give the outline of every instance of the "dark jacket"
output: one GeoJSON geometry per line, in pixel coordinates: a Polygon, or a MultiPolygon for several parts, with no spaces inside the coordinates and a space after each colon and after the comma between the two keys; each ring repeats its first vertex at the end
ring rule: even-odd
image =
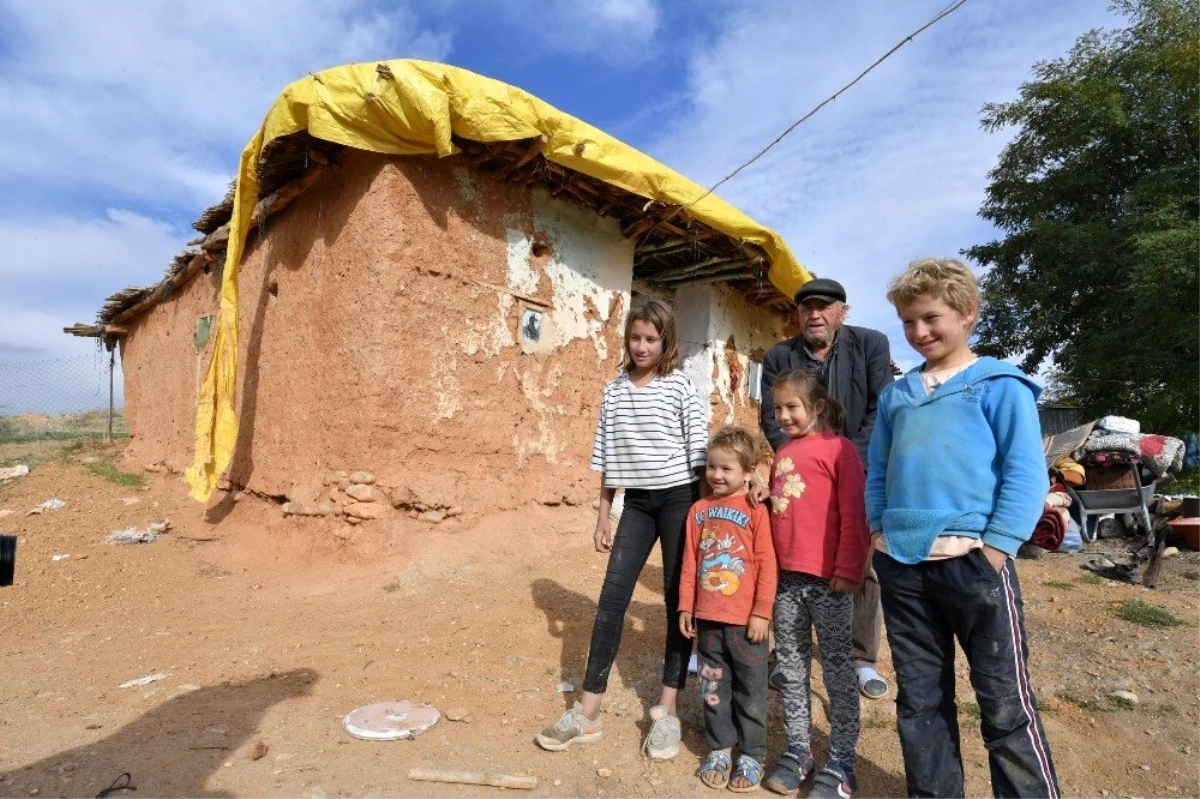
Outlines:
{"type": "MultiPolygon", "coordinates": [[[[834,396],[846,409],[846,422],[843,434],[853,442],[865,464],[867,460],[867,452],[875,422],[877,403],[880,392],[893,381],[888,339],[881,332],[866,328],[842,325],[834,345],[833,382],[834,396]]],[[[800,335],[772,346],[764,358],[761,381],[760,426],[773,449],[777,450],[788,441],[788,436],[780,430],[775,419],[771,390],[777,375],[790,369],[808,366],[804,337],[800,335]]]]}

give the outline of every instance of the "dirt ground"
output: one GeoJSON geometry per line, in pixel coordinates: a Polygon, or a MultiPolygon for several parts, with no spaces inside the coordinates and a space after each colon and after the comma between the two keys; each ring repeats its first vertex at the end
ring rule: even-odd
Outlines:
{"type": "MultiPolygon", "coordinates": [[[[651,559],[634,599],[609,694],[604,741],[555,754],[539,751],[531,739],[571,701],[556,690],[561,680],[579,685],[605,560],[591,548],[591,514],[586,508],[544,507],[432,525],[405,518],[347,528],[326,519],[285,518],[267,501],[217,499],[208,510],[189,500],[177,476],[147,473],[145,488],[113,483],[80,461],[106,451],[80,450],[38,463],[30,475],[0,486],[0,532],[20,535],[16,585],[0,590],[0,796],[94,796],[128,771],[139,796],[489,796],[503,789],[410,782],[406,772],[415,766],[530,774],[539,778],[534,796],[700,796],[708,793],[693,775],[704,753],[699,697],[691,688],[681,697],[686,749],[672,762],[651,764],[638,753],[646,708],[656,699],[662,631],[661,568],[651,559]],[[345,712],[370,702],[404,698],[467,714],[408,742],[366,742],[351,738],[340,726],[345,712]],[[152,544],[106,545],[110,530],[171,518],[170,532],[152,544]],[[67,507],[27,517],[25,512],[52,496],[67,507]],[[161,672],[166,678],[141,687],[118,688],[125,681],[161,672]]],[[[1199,796],[1198,557],[1186,552],[1167,561],[1159,590],[1081,579],[1081,556],[1049,556],[1019,563],[1032,650],[1031,672],[1065,796],[1199,796]],[[1175,628],[1143,627],[1115,616],[1114,606],[1133,597],[1167,610],[1187,623],[1175,628]],[[1116,689],[1134,692],[1138,703],[1129,707],[1105,698],[1116,689]]],[[[862,797],[903,795],[903,772],[891,700],[864,702],[858,767],[862,797]]],[[[990,796],[986,760],[966,671],[960,667],[959,694],[969,796],[990,796]]],[[[771,761],[782,745],[778,698],[771,698],[771,761]]],[[[828,724],[818,707],[816,744],[819,758],[828,724]]],[[[1101,540],[1088,551],[1120,553],[1121,541],[1101,540]]]]}

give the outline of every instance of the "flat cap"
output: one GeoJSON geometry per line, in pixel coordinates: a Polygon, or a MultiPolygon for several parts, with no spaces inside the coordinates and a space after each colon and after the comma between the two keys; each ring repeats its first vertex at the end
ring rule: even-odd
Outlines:
{"type": "Polygon", "coordinates": [[[846,302],[846,292],[842,285],[837,281],[827,278],[814,278],[803,285],[799,290],[794,298],[797,306],[809,299],[818,299],[830,302],[846,302]]]}

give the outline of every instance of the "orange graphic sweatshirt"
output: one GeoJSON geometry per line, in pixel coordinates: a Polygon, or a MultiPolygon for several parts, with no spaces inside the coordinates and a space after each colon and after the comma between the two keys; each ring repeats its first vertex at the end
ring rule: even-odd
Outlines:
{"type": "Polygon", "coordinates": [[[709,497],[694,503],[689,513],[681,573],[679,610],[693,612],[694,618],[745,626],[752,614],[770,620],[778,581],[778,571],[768,512],[765,506],[751,507],[745,495],[729,497],[709,497]]]}

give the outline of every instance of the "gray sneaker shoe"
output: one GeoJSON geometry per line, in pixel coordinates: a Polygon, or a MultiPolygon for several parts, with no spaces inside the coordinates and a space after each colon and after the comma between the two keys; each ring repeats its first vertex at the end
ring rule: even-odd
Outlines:
{"type": "Polygon", "coordinates": [[[681,726],[679,718],[670,714],[664,706],[653,706],[648,713],[652,721],[651,727],[645,739],[642,750],[644,754],[654,760],[668,760],[673,758],[678,754],[681,740],[681,726]]]}
{"type": "Polygon", "coordinates": [[[601,716],[594,721],[588,719],[583,713],[580,703],[576,702],[571,710],[567,711],[557,722],[541,731],[534,740],[542,748],[549,751],[566,751],[572,744],[598,742],[603,736],[603,720],[601,716]]]}

